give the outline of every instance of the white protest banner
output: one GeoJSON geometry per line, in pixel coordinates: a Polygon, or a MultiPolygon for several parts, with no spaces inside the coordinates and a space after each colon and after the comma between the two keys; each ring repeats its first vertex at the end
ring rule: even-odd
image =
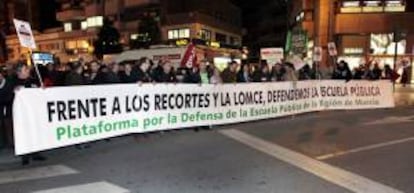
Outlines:
{"type": "Polygon", "coordinates": [[[314,47],[313,60],[315,62],[321,62],[322,60],[322,47],[314,47]]]}
{"type": "Polygon", "coordinates": [[[329,42],[328,45],[328,51],[330,56],[336,56],[338,55],[336,45],[334,42],[329,42]]]}
{"type": "Polygon", "coordinates": [[[14,23],[19,40],[22,47],[24,47],[32,49],[36,49],[36,45],[35,41],[30,24],[28,22],[15,19],[14,18],[14,23]]]}
{"type": "Polygon", "coordinates": [[[128,134],[207,125],[217,125],[244,122],[285,116],[308,112],[327,110],[388,108],[395,106],[392,91],[392,83],[387,81],[349,81],[325,81],[304,81],[294,82],[235,84],[213,85],[163,84],[145,84],[141,86],[134,84],[128,84],[96,86],[62,87],[46,89],[21,89],[16,94],[13,111],[16,155],[19,155],[61,147],[128,134]]]}
{"type": "Polygon", "coordinates": [[[262,61],[263,60],[266,60],[268,64],[274,65],[275,64],[282,61],[284,57],[284,52],[283,48],[261,48],[260,52],[262,61]]]}

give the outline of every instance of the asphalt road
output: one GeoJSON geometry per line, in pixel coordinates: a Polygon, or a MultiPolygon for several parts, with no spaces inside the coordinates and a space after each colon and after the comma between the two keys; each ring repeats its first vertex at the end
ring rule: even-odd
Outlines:
{"type": "Polygon", "coordinates": [[[412,151],[414,147],[414,106],[401,106],[395,109],[379,110],[321,112],[289,117],[221,127],[216,127],[212,130],[196,132],[189,130],[167,132],[163,134],[151,134],[148,138],[127,136],[114,139],[108,142],[104,141],[93,143],[89,149],[79,150],[71,147],[45,152],[49,159],[43,163],[35,163],[26,167],[21,167],[18,159],[7,156],[7,151],[0,154],[0,193],[23,193],[27,192],[48,193],[75,192],[99,193],[103,192],[112,193],[246,193],[293,193],[390,192],[414,192],[414,155],[412,151]]]}

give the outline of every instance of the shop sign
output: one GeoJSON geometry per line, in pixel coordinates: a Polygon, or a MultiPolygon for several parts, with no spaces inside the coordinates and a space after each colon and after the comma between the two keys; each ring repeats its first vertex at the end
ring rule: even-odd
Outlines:
{"type": "Polygon", "coordinates": [[[178,39],[180,40],[176,40],[176,45],[179,46],[185,46],[189,44],[189,41],[186,39],[178,39]]]}
{"type": "Polygon", "coordinates": [[[209,46],[215,48],[220,48],[221,47],[220,42],[213,41],[209,41],[206,43],[208,47],[209,46]]]}

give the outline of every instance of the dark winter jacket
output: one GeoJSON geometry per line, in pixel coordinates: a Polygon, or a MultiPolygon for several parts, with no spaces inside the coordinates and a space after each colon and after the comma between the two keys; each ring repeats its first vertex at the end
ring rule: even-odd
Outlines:
{"type": "Polygon", "coordinates": [[[65,79],[65,85],[68,86],[85,85],[86,82],[85,81],[84,77],[82,75],[75,72],[71,72],[68,74],[67,75],[65,79]]]}

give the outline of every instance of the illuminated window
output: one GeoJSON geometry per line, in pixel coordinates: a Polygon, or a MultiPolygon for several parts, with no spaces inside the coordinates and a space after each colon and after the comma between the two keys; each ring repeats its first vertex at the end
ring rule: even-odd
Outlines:
{"type": "Polygon", "coordinates": [[[342,6],[340,10],[341,13],[357,13],[362,12],[362,7],[360,5],[360,1],[343,1],[342,4],[342,6]]]}
{"type": "Polygon", "coordinates": [[[389,12],[405,12],[405,7],[404,3],[400,0],[390,0],[385,2],[385,6],[384,11],[389,12]]]}
{"type": "Polygon", "coordinates": [[[65,32],[69,32],[72,31],[72,24],[70,23],[64,23],[64,30],[65,32]]]}
{"type": "Polygon", "coordinates": [[[345,1],[342,3],[342,7],[359,7],[360,5],[360,1],[345,1]]]}
{"type": "Polygon", "coordinates": [[[83,51],[87,50],[90,46],[89,42],[86,40],[74,40],[70,41],[67,41],[65,45],[65,48],[68,50],[77,50],[82,52],[83,51]]]}
{"type": "MultiPolygon", "coordinates": [[[[393,42],[393,35],[392,33],[390,34],[371,34],[371,38],[370,45],[371,49],[375,55],[394,55],[395,51],[395,44],[397,44],[393,42]]],[[[406,40],[402,40],[397,43],[398,50],[397,54],[403,54],[405,53],[406,45],[406,40]]]]}
{"type": "Polygon", "coordinates": [[[87,18],[87,26],[90,27],[98,27],[103,26],[103,16],[93,16],[95,17],[91,17],[87,18]]]}
{"type": "Polygon", "coordinates": [[[76,41],[76,44],[77,48],[86,49],[89,47],[89,44],[87,40],[80,40],[76,41]]]}
{"type": "Polygon", "coordinates": [[[381,1],[377,0],[371,0],[369,1],[364,1],[364,6],[362,10],[364,11],[362,12],[383,12],[384,8],[381,5],[381,1]]]}
{"type": "Polygon", "coordinates": [[[81,29],[84,30],[88,28],[88,24],[87,21],[82,21],[81,24],[81,29]]]}
{"type": "Polygon", "coordinates": [[[405,8],[406,8],[404,0],[367,0],[361,1],[351,0],[342,1],[342,3],[340,9],[340,13],[351,13],[370,12],[405,12],[405,8]]]}
{"type": "Polygon", "coordinates": [[[179,37],[182,38],[189,38],[190,36],[190,30],[188,29],[180,29],[179,32],[179,37]]]}
{"type": "Polygon", "coordinates": [[[360,55],[364,53],[364,52],[363,48],[344,48],[344,51],[343,51],[345,55],[360,55]]]}
{"type": "Polygon", "coordinates": [[[168,39],[178,39],[179,37],[179,35],[178,30],[169,30],[168,33],[168,39]]]}
{"type": "Polygon", "coordinates": [[[180,29],[168,30],[168,39],[175,39],[186,38],[190,38],[190,29],[188,28],[184,28],[180,29]]]}
{"type": "Polygon", "coordinates": [[[138,39],[138,35],[140,34],[131,34],[130,39],[133,40],[137,40],[138,39]]]}
{"type": "Polygon", "coordinates": [[[379,7],[381,5],[381,1],[377,0],[371,0],[367,1],[364,1],[364,6],[371,7],[379,7]]]}
{"type": "Polygon", "coordinates": [[[67,41],[65,47],[65,48],[69,50],[74,49],[76,49],[76,41],[67,41]]]}
{"type": "Polygon", "coordinates": [[[200,35],[201,39],[206,40],[211,40],[211,31],[204,29],[203,28],[200,32],[200,35]]]}

